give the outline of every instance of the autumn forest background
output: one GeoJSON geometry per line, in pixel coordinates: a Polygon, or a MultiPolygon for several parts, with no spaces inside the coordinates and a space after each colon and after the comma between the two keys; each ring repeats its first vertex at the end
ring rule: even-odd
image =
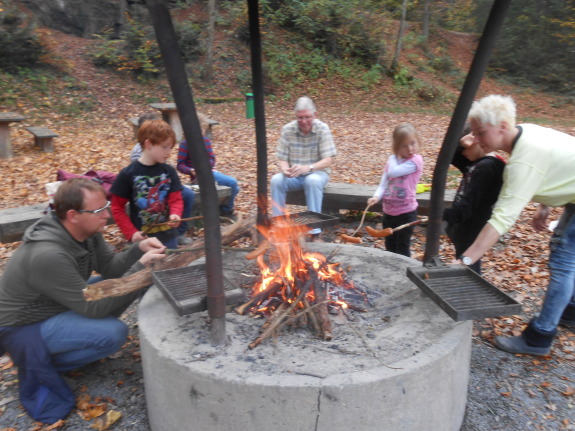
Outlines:
{"type": "MultiPolygon", "coordinates": [[[[293,104],[299,95],[310,95],[317,103],[319,117],[331,126],[339,152],[331,181],[377,185],[390,149],[390,132],[399,122],[412,122],[423,136],[425,169],[422,182],[431,182],[435,160],[493,0],[260,0],[269,176],[277,171],[274,151],[281,126],[293,118],[293,104]]],[[[153,111],[149,103],[173,101],[145,3],[137,0],[0,0],[0,111],[18,112],[27,118],[20,123],[11,123],[11,138],[15,157],[1,161],[0,209],[47,202],[44,184],[55,181],[58,168],[79,174],[95,168],[116,172],[129,163],[129,152],[135,141],[130,118],[153,111]],[[45,126],[58,133],[53,154],[35,149],[28,126],[45,126]]],[[[220,123],[213,130],[218,169],[239,179],[241,189],[236,209],[246,215],[255,212],[256,166],[254,121],[245,117],[245,94],[252,91],[247,3],[239,0],[168,0],[197,109],[220,123]]],[[[575,0],[514,0],[477,96],[494,93],[510,95],[517,101],[519,122],[533,122],[575,135],[575,0]]],[[[475,322],[474,343],[490,343],[494,335],[519,333],[541,302],[549,275],[546,267],[549,233],[534,232],[529,223],[534,207],[529,205],[516,225],[485,258],[485,277],[524,304],[522,315],[475,322]]],[[[564,409],[531,408],[526,414],[541,417],[543,429],[573,429],[572,394],[567,388],[564,409]]],[[[564,330],[546,367],[553,369],[575,360],[574,334],[564,330]]],[[[421,260],[425,239],[424,229],[414,237],[414,257],[421,260]]],[[[0,244],[0,269],[19,243],[0,244]]],[[[442,237],[440,255],[448,262],[454,256],[450,242],[442,237]]],[[[112,225],[106,237],[118,246],[124,241],[112,225]]],[[[451,169],[448,174],[448,188],[457,188],[459,173],[451,169]]],[[[353,230],[353,225],[343,223],[333,238],[353,230]]],[[[382,240],[367,242],[366,246],[384,247],[382,240]]],[[[358,220],[355,214],[342,215],[342,220],[358,220]]],[[[572,390],[575,384],[569,377],[564,384],[572,390]]]]}

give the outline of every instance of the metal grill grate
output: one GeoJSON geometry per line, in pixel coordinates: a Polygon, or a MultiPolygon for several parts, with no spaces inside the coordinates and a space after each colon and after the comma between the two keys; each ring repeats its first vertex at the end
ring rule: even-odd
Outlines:
{"type": "Polygon", "coordinates": [[[518,314],[521,310],[521,305],[470,269],[463,266],[435,267],[420,267],[407,269],[407,276],[419,287],[451,317],[456,321],[481,319],[489,317],[518,314]]]}
{"type": "MultiPolygon", "coordinates": [[[[173,306],[179,315],[183,315],[204,310],[207,308],[206,302],[207,288],[207,280],[205,268],[205,264],[160,271],[156,271],[152,273],[154,281],[165,297],[173,306]]],[[[228,280],[224,276],[224,289],[226,292],[226,305],[242,302],[244,294],[240,289],[233,289],[228,280]]]]}
{"type": "Polygon", "coordinates": [[[287,227],[303,225],[307,226],[310,228],[316,228],[335,224],[340,220],[336,217],[310,211],[295,213],[284,216],[280,216],[272,217],[272,224],[276,225],[279,227],[287,227]]]}

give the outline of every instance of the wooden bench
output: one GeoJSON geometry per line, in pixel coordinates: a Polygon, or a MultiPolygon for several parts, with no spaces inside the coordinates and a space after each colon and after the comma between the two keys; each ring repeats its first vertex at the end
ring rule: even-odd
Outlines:
{"type": "MultiPolygon", "coordinates": [[[[22,237],[26,229],[46,214],[48,204],[38,204],[35,205],[4,209],[0,210],[0,243],[6,243],[19,241],[22,237]]],[[[216,188],[220,205],[226,202],[231,196],[231,188],[226,186],[217,185],[216,188]]],[[[198,188],[192,188],[195,193],[194,203],[192,209],[192,215],[201,215],[201,197],[198,188]]],[[[109,223],[114,223],[111,217],[109,223]]]]}
{"type": "Polygon", "coordinates": [[[0,112],[0,159],[7,159],[12,157],[13,155],[12,145],[10,139],[10,129],[9,124],[12,122],[19,122],[24,120],[27,118],[20,114],[11,112],[0,112]]]}
{"type": "MultiPolygon", "coordinates": [[[[356,184],[340,183],[335,183],[329,182],[324,189],[322,212],[328,214],[339,213],[340,210],[353,210],[362,211],[366,209],[368,199],[373,196],[377,186],[372,186],[356,184]]],[[[288,191],[286,199],[286,203],[290,205],[295,205],[306,206],[305,194],[303,190],[298,191],[288,191]]],[[[425,192],[416,195],[419,204],[417,212],[421,215],[428,215],[430,200],[430,192],[425,192]]],[[[446,207],[451,206],[455,195],[456,190],[445,190],[444,203],[446,207]]],[[[372,206],[373,211],[381,211],[381,206],[372,206]]]]}
{"type": "Polygon", "coordinates": [[[53,138],[58,137],[58,134],[45,127],[26,127],[26,129],[34,135],[35,146],[41,149],[45,152],[53,152],[54,149],[53,144],[53,138]]]}

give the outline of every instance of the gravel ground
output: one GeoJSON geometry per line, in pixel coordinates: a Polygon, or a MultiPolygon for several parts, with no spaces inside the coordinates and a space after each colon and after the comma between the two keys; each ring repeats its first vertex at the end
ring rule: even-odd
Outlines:
{"type": "MultiPolygon", "coordinates": [[[[575,334],[564,328],[560,330],[551,355],[543,358],[510,355],[493,347],[484,333],[490,329],[489,320],[474,322],[474,329],[467,408],[461,431],[524,430],[575,430],[575,368],[572,354],[566,354],[561,345],[561,338],[572,338],[575,334]]],[[[124,319],[130,324],[130,337],[123,349],[114,356],[82,368],[69,377],[77,396],[84,399],[88,397],[93,406],[105,405],[108,411],[113,410],[121,413],[121,418],[109,428],[118,431],[149,431],[147,419],[143,378],[140,358],[136,311],[136,303],[125,312],[124,319]]],[[[18,390],[16,370],[10,365],[8,356],[0,357],[0,431],[49,430],[47,426],[35,423],[23,410],[18,400],[18,390]]],[[[80,415],[81,411],[77,409],[72,412],[60,429],[73,430],[92,430],[96,419],[87,420],[80,415]]],[[[326,234],[326,240],[335,240],[335,234],[326,234]]]]}

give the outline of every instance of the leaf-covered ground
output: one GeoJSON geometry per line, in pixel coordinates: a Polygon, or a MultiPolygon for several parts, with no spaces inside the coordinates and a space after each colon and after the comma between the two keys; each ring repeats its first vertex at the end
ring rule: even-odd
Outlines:
{"type": "MultiPolygon", "coordinates": [[[[536,233],[528,224],[534,207],[529,205],[516,225],[484,259],[484,276],[523,304],[522,315],[474,322],[473,347],[467,413],[462,430],[575,430],[574,394],[575,390],[575,333],[561,328],[548,358],[514,357],[492,347],[493,336],[501,334],[517,334],[540,307],[548,279],[547,261],[549,233],[536,233]]],[[[92,43],[51,31],[55,49],[62,54],[63,67],[77,78],[81,90],[96,108],[94,112],[79,116],[54,114],[49,106],[71,101],[65,86],[58,97],[48,97],[41,101],[18,99],[15,105],[0,106],[1,110],[21,112],[29,119],[11,126],[14,158],[0,161],[3,180],[0,186],[0,209],[47,202],[44,183],[55,181],[57,169],[80,173],[93,169],[118,171],[129,162],[128,155],[135,140],[129,118],[152,110],[146,103],[166,94],[166,83],[135,83],[122,76],[94,68],[84,56],[92,43]],[[33,148],[32,135],[25,130],[25,126],[46,126],[58,133],[54,154],[43,153],[33,148]]],[[[339,152],[331,181],[367,184],[378,184],[382,166],[390,153],[390,132],[400,122],[412,122],[419,130],[426,145],[421,151],[425,161],[424,182],[430,182],[436,159],[450,116],[429,114],[416,103],[395,95],[387,85],[368,91],[322,82],[322,90],[306,89],[317,100],[320,118],[331,125],[339,152]]],[[[126,317],[131,324],[131,339],[115,358],[89,366],[73,377],[78,387],[79,409],[62,425],[62,429],[89,429],[97,412],[117,411],[123,415],[111,429],[146,431],[147,425],[134,309],[126,317]]],[[[213,131],[218,170],[238,178],[241,188],[236,208],[247,215],[255,209],[256,163],[254,122],[246,119],[243,101],[214,104],[198,104],[198,109],[219,122],[213,131]]],[[[481,86],[481,95],[493,92],[511,94],[518,102],[519,117],[575,134],[572,106],[556,108],[552,98],[487,81],[481,86]]],[[[36,425],[22,412],[17,399],[16,371],[7,357],[0,357],[0,430],[48,430],[46,426],[36,425]]],[[[281,125],[292,119],[293,102],[300,93],[269,99],[266,103],[266,119],[269,175],[277,172],[274,151],[281,125]]],[[[468,36],[453,36],[452,50],[464,67],[469,61],[472,47],[468,36]]],[[[350,233],[357,225],[358,219],[351,217],[325,235],[337,243],[341,233],[350,233]]],[[[420,228],[414,238],[413,257],[422,259],[426,231],[420,228]]],[[[0,269],[4,266],[18,243],[0,244],[0,269]]],[[[453,258],[452,246],[442,237],[439,254],[448,262],[453,258]]],[[[115,244],[122,241],[116,227],[110,226],[108,236],[115,244]]],[[[455,172],[449,172],[448,187],[455,188],[459,179],[455,172]]],[[[361,246],[383,247],[381,241],[366,241],[361,246]]],[[[209,95],[210,88],[198,90],[196,96],[209,95]]],[[[552,218],[557,218],[561,212],[556,210],[552,218]]]]}

